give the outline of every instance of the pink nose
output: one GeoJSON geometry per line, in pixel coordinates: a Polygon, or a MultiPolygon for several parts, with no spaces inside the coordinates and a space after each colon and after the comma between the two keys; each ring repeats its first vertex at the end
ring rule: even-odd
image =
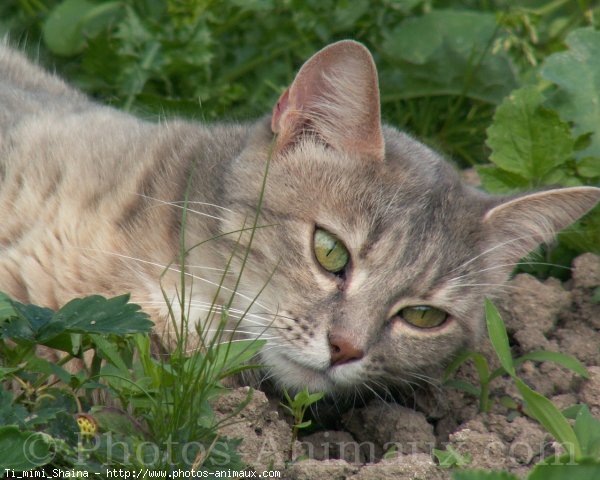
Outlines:
{"type": "Polygon", "coordinates": [[[363,358],[364,354],[363,350],[355,346],[352,342],[337,334],[329,334],[329,340],[331,355],[331,366],[339,365],[363,358]]]}

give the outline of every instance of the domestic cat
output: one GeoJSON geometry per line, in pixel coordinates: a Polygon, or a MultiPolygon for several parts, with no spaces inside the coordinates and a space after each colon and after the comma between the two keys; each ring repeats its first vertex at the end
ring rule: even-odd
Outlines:
{"type": "Polygon", "coordinates": [[[462,183],[455,170],[436,153],[409,136],[381,123],[377,71],[370,52],[358,42],[342,41],[320,50],[302,66],[292,84],[281,96],[271,115],[249,124],[206,125],[178,120],[151,123],[93,102],[4,45],[0,51],[0,289],[16,299],[57,308],[75,296],[97,293],[109,296],[127,293],[151,315],[160,334],[172,328],[160,284],[177,310],[177,290],[181,288],[180,268],[185,268],[190,324],[205,325],[226,306],[231,322],[242,317],[238,334],[268,340],[258,359],[265,367],[264,374],[280,387],[341,393],[409,382],[439,370],[459,348],[476,344],[483,331],[483,298],[494,293],[523,255],[586,213],[600,200],[600,189],[589,187],[566,188],[510,197],[492,197],[462,183]],[[189,249],[184,266],[177,263],[181,249],[189,249]],[[257,228],[251,228],[258,210],[257,228]]]}

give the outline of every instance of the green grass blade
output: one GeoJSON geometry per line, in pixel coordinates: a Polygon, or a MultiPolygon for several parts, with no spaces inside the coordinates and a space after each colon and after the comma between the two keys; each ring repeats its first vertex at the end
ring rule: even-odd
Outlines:
{"type": "Polygon", "coordinates": [[[508,338],[505,325],[495,305],[489,300],[489,299],[485,299],[485,306],[486,320],[489,338],[500,361],[502,366],[511,376],[515,377],[516,375],[514,367],[508,338]]]}
{"type": "Polygon", "coordinates": [[[589,378],[589,374],[585,366],[575,358],[571,356],[557,352],[547,351],[535,351],[526,354],[514,360],[515,367],[529,360],[541,362],[553,362],[571,370],[584,378],[589,378]]]}
{"type": "Polygon", "coordinates": [[[558,408],[548,399],[542,395],[528,387],[521,379],[514,377],[515,383],[521,395],[526,403],[527,408],[531,415],[569,452],[573,452],[576,458],[580,458],[582,453],[580,443],[573,429],[558,408]]]}

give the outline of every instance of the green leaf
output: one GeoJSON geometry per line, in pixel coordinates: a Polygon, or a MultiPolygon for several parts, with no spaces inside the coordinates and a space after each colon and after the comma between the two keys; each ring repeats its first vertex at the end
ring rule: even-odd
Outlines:
{"type": "Polygon", "coordinates": [[[16,316],[16,313],[13,307],[10,299],[7,295],[0,291],[0,322],[6,319],[16,316]]]}
{"type": "Polygon", "coordinates": [[[600,477],[600,464],[597,459],[589,458],[580,458],[575,464],[572,459],[568,455],[560,459],[550,459],[536,465],[526,480],[598,480],[600,477]]]}
{"type": "Polygon", "coordinates": [[[5,376],[6,376],[16,371],[22,370],[21,369],[21,367],[0,367],[0,380],[3,380],[5,376]]]}
{"type": "Polygon", "coordinates": [[[394,63],[394,69],[380,69],[382,86],[393,85],[394,93],[388,96],[384,89],[382,97],[383,102],[394,100],[428,96],[447,95],[465,96],[496,105],[512,90],[517,87],[518,82],[515,70],[508,56],[503,50],[492,51],[491,45],[499,33],[495,15],[491,13],[463,10],[435,9],[419,17],[410,17],[400,22],[396,28],[389,32],[385,31],[381,52],[394,63]]]}
{"type": "Polygon", "coordinates": [[[586,157],[577,162],[577,173],[582,176],[589,178],[600,177],[600,157],[586,157]]]}
{"type": "Polygon", "coordinates": [[[581,457],[582,451],[577,437],[573,429],[558,408],[549,400],[529,387],[519,378],[513,377],[515,383],[526,404],[528,412],[569,452],[573,452],[576,458],[581,457]]]}
{"type": "Polygon", "coordinates": [[[299,429],[307,428],[308,427],[312,424],[312,420],[308,420],[303,422],[295,424],[294,427],[294,428],[299,429]]]}
{"type": "Polygon", "coordinates": [[[128,436],[142,436],[143,432],[140,426],[135,419],[131,417],[128,413],[117,409],[113,407],[98,407],[99,409],[92,412],[94,418],[102,430],[104,431],[121,434],[128,436]]]}
{"type": "Polygon", "coordinates": [[[452,480],[519,480],[519,478],[511,473],[502,471],[498,472],[478,470],[468,470],[466,471],[460,470],[452,473],[452,480]]]}
{"type": "Polygon", "coordinates": [[[53,442],[51,438],[47,435],[40,433],[28,431],[20,431],[18,427],[14,426],[5,426],[0,428],[0,451],[3,453],[0,456],[0,470],[4,473],[5,469],[11,469],[17,471],[22,471],[31,470],[37,467],[47,464],[53,457],[50,451],[50,446],[53,442]]]}
{"type": "Polygon", "coordinates": [[[530,182],[521,176],[493,165],[477,165],[476,170],[480,178],[482,185],[486,191],[493,193],[500,193],[504,194],[522,191],[530,187],[530,182]]]}
{"type": "Polygon", "coordinates": [[[588,406],[586,405],[582,405],[576,417],[574,428],[575,433],[580,443],[583,455],[598,458],[600,455],[600,421],[592,416],[588,406]]]}
{"type": "Polygon", "coordinates": [[[439,467],[443,468],[462,467],[467,465],[472,462],[472,458],[469,454],[463,455],[454,449],[451,445],[447,445],[445,450],[433,449],[432,452],[438,461],[439,467]]]}
{"type": "Polygon", "coordinates": [[[90,334],[90,337],[97,349],[101,354],[103,358],[119,369],[121,372],[126,374],[129,371],[125,363],[121,357],[118,348],[112,343],[102,336],[95,334],[90,334]]]}
{"type": "Polygon", "coordinates": [[[21,426],[25,425],[28,414],[27,410],[25,409],[23,405],[14,402],[13,395],[8,391],[1,389],[0,392],[0,425],[17,425],[21,426]]]}
{"type": "Polygon", "coordinates": [[[489,338],[500,361],[502,366],[510,376],[516,377],[508,337],[504,323],[496,307],[487,297],[485,300],[485,308],[486,320],[489,338]]]}
{"type": "Polygon", "coordinates": [[[64,383],[69,384],[71,378],[71,374],[61,367],[51,362],[39,357],[33,357],[27,362],[26,369],[28,371],[40,373],[47,375],[54,375],[58,378],[64,383]]]}
{"type": "Polygon", "coordinates": [[[569,47],[567,51],[555,53],[547,58],[541,68],[541,76],[546,79],[558,85],[559,89],[551,103],[559,112],[562,118],[574,123],[573,131],[578,135],[593,133],[589,146],[577,152],[577,157],[582,159],[588,157],[600,158],[600,61],[600,32],[591,27],[576,29],[567,36],[565,43],[569,47]]]}
{"type": "Polygon", "coordinates": [[[535,351],[526,354],[514,360],[514,365],[517,366],[528,360],[542,362],[552,362],[560,365],[573,371],[584,378],[589,378],[589,374],[585,366],[575,358],[569,355],[558,352],[544,351],[535,351]]]}
{"type": "Polygon", "coordinates": [[[149,333],[153,324],[148,318],[147,314],[141,311],[138,305],[128,303],[129,296],[125,295],[108,299],[97,295],[72,300],[57,312],[34,305],[25,305],[9,299],[16,315],[2,321],[2,336],[26,344],[40,343],[72,353],[79,350],[80,345],[78,339],[74,337],[67,337],[72,333],[90,333],[123,335],[131,333],[149,333]]]}
{"type": "Polygon", "coordinates": [[[211,366],[216,371],[221,372],[223,376],[230,376],[234,374],[247,362],[251,361],[265,344],[267,341],[261,340],[248,339],[241,341],[223,343],[215,347],[213,351],[215,356],[211,366]]]}
{"type": "Polygon", "coordinates": [[[65,0],[53,9],[43,25],[43,35],[45,43],[52,52],[58,55],[69,56],[75,55],[84,49],[88,36],[93,36],[113,21],[122,8],[122,2],[107,2],[99,5],[86,0],[65,0]]]}
{"type": "Polygon", "coordinates": [[[129,295],[124,295],[108,299],[98,295],[94,295],[70,301],[55,314],[54,321],[64,322],[65,328],[71,331],[81,333],[115,334],[120,335],[135,333],[149,333],[153,324],[149,319],[147,314],[141,311],[139,305],[128,303],[129,295]]]}
{"type": "Polygon", "coordinates": [[[535,185],[537,181],[552,170],[573,157],[574,141],[568,124],[560,119],[557,113],[542,106],[543,96],[535,87],[528,86],[515,91],[508,97],[496,111],[493,123],[487,130],[487,144],[492,151],[491,160],[497,167],[522,177],[535,185]]]}

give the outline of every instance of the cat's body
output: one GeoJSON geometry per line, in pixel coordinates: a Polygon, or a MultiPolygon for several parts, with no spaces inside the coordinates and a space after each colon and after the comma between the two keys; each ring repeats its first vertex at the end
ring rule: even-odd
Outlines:
{"type": "MultiPolygon", "coordinates": [[[[453,169],[428,148],[394,129],[380,126],[376,70],[367,49],[353,42],[341,42],[321,51],[307,62],[275,108],[272,117],[246,125],[206,126],[180,121],[149,123],[94,103],[6,47],[0,47],[0,290],[19,300],[56,308],[76,296],[95,293],[112,296],[127,292],[151,314],[161,333],[170,327],[158,277],[170,265],[161,282],[169,298],[176,299],[184,201],[188,194],[184,244],[191,249],[185,263],[191,322],[205,323],[210,304],[225,305],[233,294],[229,315],[233,322],[248,308],[239,330],[252,337],[262,335],[269,341],[260,358],[278,384],[291,388],[338,391],[397,383],[434,372],[462,346],[471,345],[482,334],[482,302],[504,279],[520,256],[586,212],[600,199],[599,189],[581,188],[541,193],[513,200],[492,198],[462,184],[453,169]],[[318,256],[317,232],[342,251],[342,268],[331,267],[318,256]],[[409,323],[420,306],[431,306],[448,314],[425,328],[409,323]],[[257,230],[251,230],[269,163],[257,230]]],[[[435,320],[438,310],[419,309],[435,320]]]]}

